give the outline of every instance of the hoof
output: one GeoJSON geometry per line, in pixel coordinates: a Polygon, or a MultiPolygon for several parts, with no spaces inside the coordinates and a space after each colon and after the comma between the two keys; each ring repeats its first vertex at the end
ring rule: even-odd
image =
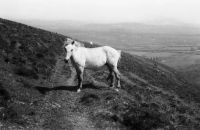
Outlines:
{"type": "Polygon", "coordinates": [[[81,89],[79,89],[78,88],[77,93],[80,93],[81,91],[81,89]]]}
{"type": "Polygon", "coordinates": [[[119,89],[117,88],[113,89],[118,92],[119,92],[119,89]]]}
{"type": "Polygon", "coordinates": [[[110,88],[115,88],[115,86],[114,85],[110,85],[110,88]]]}
{"type": "Polygon", "coordinates": [[[117,85],[117,88],[121,88],[120,84],[118,87],[117,85]]]}

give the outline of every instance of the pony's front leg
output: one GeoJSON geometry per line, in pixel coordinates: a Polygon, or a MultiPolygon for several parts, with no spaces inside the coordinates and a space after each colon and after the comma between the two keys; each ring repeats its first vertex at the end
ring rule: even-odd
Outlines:
{"type": "Polygon", "coordinates": [[[78,75],[78,87],[79,87],[77,91],[79,93],[81,91],[82,87],[83,75],[82,73],[78,75]]]}
{"type": "Polygon", "coordinates": [[[83,70],[85,69],[81,68],[80,70],[82,71],[79,71],[78,76],[78,87],[79,87],[77,91],[78,93],[81,92],[83,79],[83,70]]]}

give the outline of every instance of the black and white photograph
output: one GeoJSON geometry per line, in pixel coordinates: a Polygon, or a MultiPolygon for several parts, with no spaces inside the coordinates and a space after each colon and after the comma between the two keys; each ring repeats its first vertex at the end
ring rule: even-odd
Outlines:
{"type": "Polygon", "coordinates": [[[200,0],[0,0],[0,130],[200,130],[200,0]]]}

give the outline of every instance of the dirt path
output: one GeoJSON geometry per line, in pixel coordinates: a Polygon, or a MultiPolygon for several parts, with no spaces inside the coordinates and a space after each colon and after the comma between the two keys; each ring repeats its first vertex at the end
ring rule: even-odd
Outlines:
{"type": "Polygon", "coordinates": [[[53,84],[53,86],[66,85],[66,86],[71,85],[75,85],[74,83],[76,75],[74,68],[72,67],[68,64],[64,64],[62,57],[58,57],[57,60],[54,70],[54,72],[51,77],[51,80],[53,84]],[[70,75],[69,73],[70,70],[70,75]]]}
{"type": "MultiPolygon", "coordinates": [[[[50,98],[53,98],[56,103],[59,107],[60,106],[64,115],[63,120],[69,121],[72,125],[72,129],[77,130],[93,130],[95,129],[91,121],[89,121],[88,116],[86,113],[75,110],[79,107],[77,107],[81,94],[76,92],[76,91],[74,88],[73,91],[69,91],[65,90],[54,91],[50,94],[50,98]]],[[[67,65],[65,66],[63,61],[62,58],[56,58],[58,59],[56,63],[55,69],[51,79],[54,85],[52,86],[62,86],[71,87],[76,85],[76,73],[74,68],[67,65]],[[67,75],[64,69],[64,68],[69,69],[70,69],[70,74],[69,76],[69,71],[67,71],[68,73],[67,75]]]]}

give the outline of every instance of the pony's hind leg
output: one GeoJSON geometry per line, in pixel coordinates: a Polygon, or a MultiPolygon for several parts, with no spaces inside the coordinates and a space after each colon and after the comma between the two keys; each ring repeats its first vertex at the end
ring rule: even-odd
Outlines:
{"type": "Polygon", "coordinates": [[[109,74],[107,78],[107,82],[110,78],[111,81],[111,83],[110,87],[114,87],[114,72],[112,68],[108,65],[107,65],[109,72],[109,74]]]}
{"type": "Polygon", "coordinates": [[[116,79],[117,79],[117,87],[120,88],[121,88],[120,81],[120,73],[117,68],[118,67],[114,67],[114,71],[113,69],[116,79]]]}
{"type": "Polygon", "coordinates": [[[112,70],[109,74],[108,78],[111,79],[111,85],[109,86],[114,87],[114,85],[115,87],[114,82],[115,79],[114,74],[112,70]]]}

